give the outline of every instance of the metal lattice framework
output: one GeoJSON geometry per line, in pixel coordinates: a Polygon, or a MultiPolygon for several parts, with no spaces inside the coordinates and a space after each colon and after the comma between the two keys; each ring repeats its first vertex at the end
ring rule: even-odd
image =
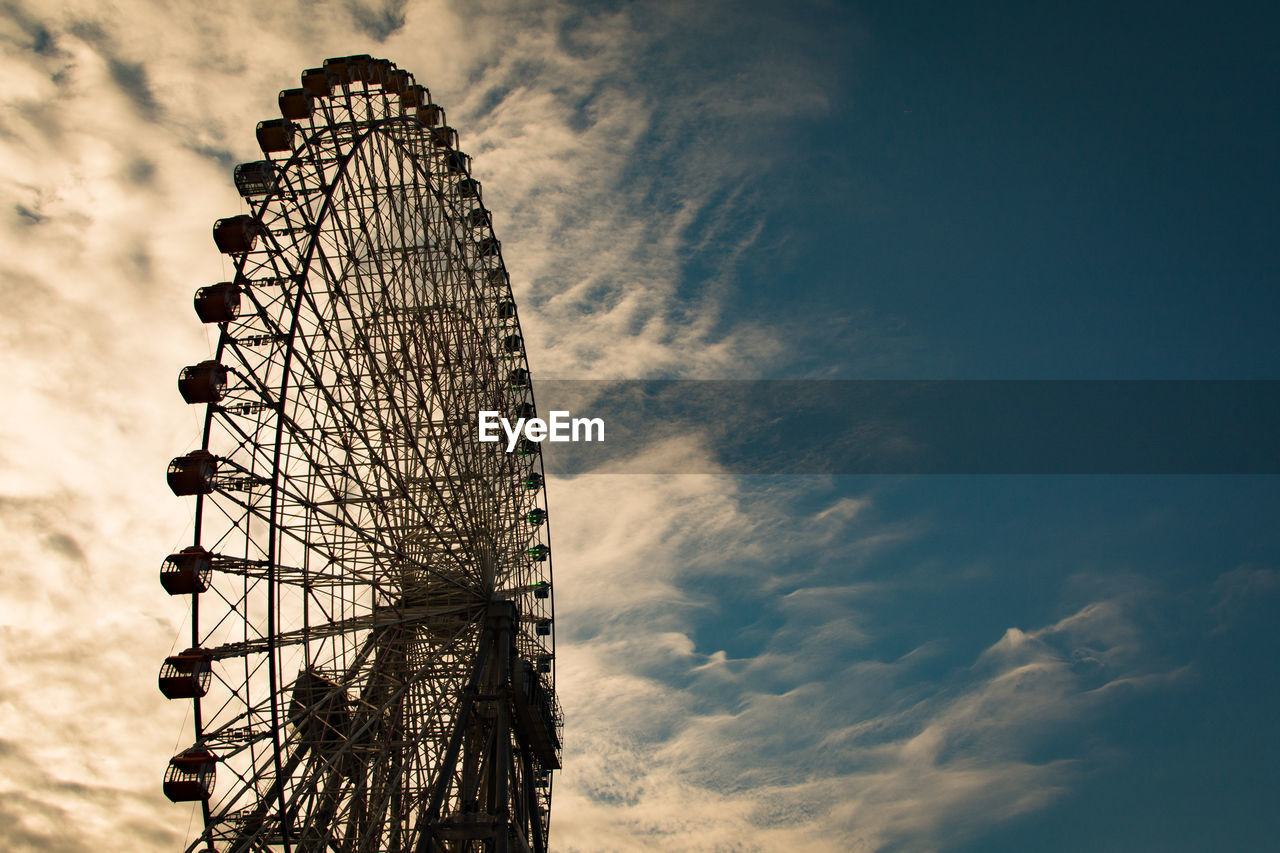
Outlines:
{"type": "Polygon", "coordinates": [[[336,58],[302,74],[302,87],[279,93],[283,118],[260,122],[256,134],[267,159],[236,167],[236,184],[251,212],[217,222],[214,240],[235,264],[235,279],[200,289],[196,312],[221,328],[215,358],[183,370],[178,384],[185,400],[208,406],[201,450],[174,459],[167,474],[174,493],[195,497],[195,543],[165,560],[160,577],[170,594],[191,596],[191,648],[166,660],[159,680],[166,697],[193,700],[195,743],[172,759],[163,787],[172,800],[199,802],[205,826],[188,851],[546,851],[553,769],[559,769],[560,719],[555,693],[549,534],[539,447],[526,441],[516,452],[477,439],[477,412],[494,409],[513,419],[535,413],[527,362],[501,250],[468,159],[426,89],[385,59],[336,58]]]}

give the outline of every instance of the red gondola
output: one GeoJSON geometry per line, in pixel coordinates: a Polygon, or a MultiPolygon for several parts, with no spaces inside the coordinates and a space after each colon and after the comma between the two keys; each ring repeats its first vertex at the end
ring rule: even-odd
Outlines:
{"type": "Polygon", "coordinates": [[[204,548],[197,546],[190,546],[177,553],[171,554],[165,559],[160,572],[160,580],[164,589],[171,595],[197,594],[207,591],[212,567],[212,554],[204,548]]]}
{"type": "Polygon", "coordinates": [[[196,747],[186,750],[171,758],[164,780],[163,789],[166,796],[173,802],[190,802],[208,800],[212,794],[215,778],[215,767],[217,759],[212,753],[205,749],[196,747]]]}
{"type": "Polygon", "coordinates": [[[158,686],[162,694],[168,699],[190,699],[206,696],[211,678],[210,657],[204,650],[194,648],[166,658],[158,674],[158,686]]]}
{"type": "Polygon", "coordinates": [[[210,493],[213,489],[213,481],[217,473],[217,457],[203,449],[172,459],[167,471],[167,483],[176,496],[185,496],[210,493]]]}
{"type": "Polygon", "coordinates": [[[178,384],[180,393],[185,401],[190,404],[209,403],[216,403],[224,397],[228,383],[228,369],[215,360],[207,360],[198,364],[185,367],[180,373],[178,384]]]}

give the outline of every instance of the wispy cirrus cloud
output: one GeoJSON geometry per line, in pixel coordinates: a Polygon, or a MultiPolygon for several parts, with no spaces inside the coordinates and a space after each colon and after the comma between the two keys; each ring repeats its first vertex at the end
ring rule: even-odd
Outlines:
{"type": "Polygon", "coordinates": [[[655,5],[654,33],[632,33],[626,14],[583,15],[532,6],[455,7],[446,4],[297,6],[236,3],[169,14],[150,3],[9,4],[0,19],[3,118],[0,122],[0,250],[4,309],[0,369],[4,520],[0,541],[6,564],[3,676],[11,697],[4,707],[4,730],[33,748],[3,755],[12,842],[75,850],[89,839],[166,850],[189,813],[158,795],[163,765],[187,735],[182,709],[157,695],[154,676],[162,657],[183,645],[183,606],[160,591],[154,577],[161,558],[189,536],[189,508],[164,489],[163,465],[197,441],[200,419],[173,393],[177,369],[208,356],[213,341],[191,315],[191,291],[227,274],[208,236],[213,219],[243,209],[229,182],[232,164],[257,157],[253,123],[275,112],[275,93],[326,56],[366,51],[390,56],[433,87],[474,155],[518,286],[537,370],[678,371],[735,361],[760,343],[716,331],[702,315],[715,301],[684,301],[676,255],[733,227],[713,208],[741,167],[708,172],[713,144],[690,145],[657,177],[650,171],[698,120],[632,72],[647,58],[647,42],[676,25],[655,5]],[[78,809],[81,825],[65,826],[57,816],[78,809]]]}
{"type": "Polygon", "coordinates": [[[1096,600],[1049,625],[999,631],[979,657],[938,669],[939,635],[898,657],[878,657],[873,611],[900,607],[916,580],[888,583],[861,568],[914,538],[909,528],[887,539],[867,511],[875,497],[840,497],[815,510],[801,511],[794,503],[813,488],[813,479],[755,491],[731,477],[584,477],[557,509],[575,519],[592,517],[576,507],[605,500],[649,535],[610,529],[621,540],[604,543],[589,525],[557,533],[557,553],[573,556],[558,565],[559,664],[568,718],[566,768],[557,791],[556,841],[569,850],[786,850],[938,850],[983,833],[1004,820],[1043,807],[1079,783],[1092,764],[1089,754],[1061,745],[1131,692],[1167,688],[1182,672],[1152,668],[1131,594],[1096,600]],[[837,557],[823,552],[823,543],[835,538],[847,545],[837,557]]]}
{"type": "MultiPolygon", "coordinates": [[[[243,209],[230,184],[230,166],[256,157],[253,123],[275,113],[275,94],[329,54],[381,53],[416,72],[446,107],[476,165],[511,269],[536,372],[564,376],[736,376],[764,372],[793,346],[794,333],[734,315],[734,276],[761,238],[768,181],[786,177],[789,123],[822,115],[839,84],[826,60],[843,43],[777,9],[737,14],[737,4],[638,3],[602,10],[536,3],[207,4],[174,12],[152,2],[9,4],[1,17],[0,280],[5,307],[0,329],[3,603],[0,820],[16,849],[174,849],[191,812],[163,801],[158,786],[166,759],[190,736],[182,709],[155,692],[156,668],[184,640],[184,607],[158,590],[156,566],[190,531],[189,507],[164,489],[163,464],[196,442],[200,417],[174,394],[176,370],[209,354],[212,340],[191,315],[190,292],[227,274],[208,237],[213,219],[243,209]]],[[[997,626],[988,651],[941,676],[931,670],[939,637],[897,656],[875,656],[872,604],[901,590],[859,570],[917,534],[913,523],[876,518],[874,495],[836,497],[816,509],[798,500],[816,481],[748,485],[729,477],[591,477],[553,481],[560,689],[569,717],[566,769],[557,784],[553,839],[559,850],[939,849],[942,833],[978,833],[987,822],[1040,806],[1072,782],[1076,758],[1030,759],[1048,728],[1089,719],[1112,686],[1149,677],[1125,603],[1103,597],[1052,625],[997,626]]],[[[647,451],[704,462],[707,436],[692,433],[647,451]]]]}
{"type": "Polygon", "coordinates": [[[776,164],[788,121],[822,112],[830,81],[815,62],[774,74],[760,65],[751,47],[767,40],[761,33],[742,34],[747,41],[726,53],[722,40],[699,51],[687,40],[709,13],[684,4],[640,4],[606,12],[535,6],[479,14],[470,24],[483,32],[509,34],[508,39],[477,68],[452,114],[466,118],[463,144],[472,148],[502,235],[520,298],[534,309],[524,315],[530,338],[544,354],[543,369],[557,376],[735,375],[759,370],[784,347],[772,331],[749,324],[725,327],[728,287],[742,254],[758,237],[766,184],[758,178],[776,164]],[[715,270],[692,281],[687,264],[695,253],[715,270]]]}
{"type": "Polygon", "coordinates": [[[1214,632],[1219,633],[1227,631],[1247,615],[1256,615],[1280,593],[1280,570],[1256,565],[1243,565],[1221,574],[1212,586],[1215,599],[1212,611],[1217,620],[1214,632]]]}

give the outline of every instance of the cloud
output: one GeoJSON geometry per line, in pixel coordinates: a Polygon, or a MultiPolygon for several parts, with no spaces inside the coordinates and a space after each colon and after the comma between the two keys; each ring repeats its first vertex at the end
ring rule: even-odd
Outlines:
{"type": "MultiPolygon", "coordinates": [[[[591,595],[591,620],[613,625],[612,641],[583,642],[571,631],[560,645],[569,742],[557,806],[556,842],[571,850],[849,849],[936,850],[983,833],[996,823],[1045,805],[1078,782],[1090,758],[1072,750],[1046,759],[1045,749],[1099,717],[1117,699],[1107,687],[1140,684],[1147,675],[1137,650],[1138,634],[1122,602],[1097,601],[1051,625],[1032,630],[1010,628],[969,665],[939,678],[931,674],[932,652],[928,645],[892,661],[870,658],[857,614],[879,597],[854,577],[837,586],[803,588],[777,601],[762,593],[739,612],[775,609],[782,621],[757,655],[735,659],[694,639],[709,617],[697,611],[708,604],[686,590],[697,585],[699,569],[658,553],[645,560],[646,587],[667,580],[661,616],[636,617],[623,583],[615,596],[591,595]],[[1088,650],[1097,666],[1081,666],[1079,650],[1088,650]]],[[[738,547],[754,543],[749,501],[730,494],[713,496],[738,547]]],[[[675,500],[666,514],[645,517],[660,541],[680,540],[683,504],[675,500]]],[[[788,547],[766,548],[760,554],[773,566],[788,564],[788,547]]],[[[727,586],[750,587],[754,580],[749,567],[721,580],[727,586]]],[[[660,485],[632,485],[620,509],[630,511],[636,492],[661,493],[660,485]]],[[[564,623],[580,619],[570,590],[564,623]]],[[[582,591],[572,575],[562,588],[582,591]]]]}
{"type": "MultiPolygon", "coordinates": [[[[539,370],[550,376],[750,375],[784,348],[768,329],[741,323],[724,328],[730,282],[744,254],[758,239],[766,185],[756,178],[776,164],[787,122],[825,110],[825,92],[834,85],[816,62],[787,63],[775,74],[762,69],[752,48],[769,38],[761,33],[742,33],[743,42],[726,51],[727,39],[691,45],[689,35],[710,23],[685,3],[646,3],[596,11],[560,6],[487,7],[467,24],[484,34],[475,54],[481,58],[449,114],[465,129],[461,143],[472,152],[501,236],[530,341],[540,354],[539,370]],[[695,256],[715,272],[690,275],[689,263],[695,256]],[[501,51],[487,51],[487,37],[502,39],[501,51]]],[[[736,16],[724,15],[715,25],[722,28],[736,16]]]]}
{"type": "Polygon", "coordinates": [[[108,844],[120,847],[142,845],[144,849],[176,849],[184,842],[182,833],[171,825],[158,821],[153,796],[102,784],[93,776],[77,779],[58,778],[50,772],[47,763],[33,756],[20,744],[10,741],[0,741],[0,768],[6,783],[0,787],[0,833],[5,839],[6,849],[17,852],[87,853],[108,844]]]}
{"type": "Polygon", "coordinates": [[[155,669],[174,638],[179,612],[171,622],[146,615],[145,601],[164,597],[155,593],[152,572],[137,573],[134,555],[120,551],[125,542],[90,541],[105,531],[95,530],[92,522],[67,511],[80,503],[64,496],[52,499],[5,499],[0,502],[0,558],[6,567],[0,586],[0,646],[0,725],[7,739],[0,747],[0,815],[7,843],[15,850],[89,850],[96,844],[125,846],[140,838],[146,849],[170,848],[180,841],[158,792],[158,778],[172,750],[172,736],[182,716],[181,708],[167,707],[154,688],[155,669]],[[140,728],[139,719],[154,723],[140,728]]]}
{"type": "Polygon", "coordinates": [[[1215,599],[1212,612],[1218,621],[1213,633],[1222,633],[1237,625],[1240,621],[1250,615],[1258,613],[1264,601],[1275,597],[1280,590],[1280,571],[1254,565],[1243,565],[1220,575],[1213,585],[1212,592],[1215,599]]]}
{"type": "MultiPolygon", "coordinates": [[[[191,313],[191,291],[228,275],[208,236],[213,219],[244,210],[230,183],[230,165],[258,157],[252,126],[276,111],[275,93],[327,56],[376,51],[415,71],[449,110],[493,208],[536,372],[554,376],[739,376],[765,372],[790,351],[792,333],[735,319],[733,280],[761,241],[768,181],[786,178],[789,124],[822,114],[837,86],[824,59],[840,40],[793,23],[785,7],[739,15],[735,4],[638,3],[596,10],[538,3],[219,3],[172,9],[136,0],[106,6],[70,0],[4,8],[0,127],[0,341],[0,591],[0,830],[13,848],[174,850],[193,812],[164,802],[158,787],[166,760],[191,738],[185,707],[161,699],[154,682],[162,658],[185,644],[186,608],[155,583],[159,560],[191,535],[190,507],[164,488],[164,463],[198,443],[201,415],[174,394],[177,370],[209,356],[214,340],[191,313]]],[[[1027,757],[1049,726],[1087,719],[1111,685],[1145,676],[1123,602],[1102,599],[1050,626],[1012,628],[969,666],[944,677],[923,673],[935,650],[928,642],[898,657],[876,658],[871,608],[894,590],[862,573],[868,561],[913,537],[912,524],[877,519],[872,495],[841,496],[810,506],[830,481],[596,475],[551,483],[557,573],[558,679],[569,722],[566,769],[557,783],[554,843],[563,850],[933,849],[944,832],[978,833],[986,822],[1042,805],[1073,779],[1073,757],[1038,763],[1027,757]]],[[[707,436],[689,433],[645,451],[705,463],[707,436]]]]}
{"type": "MultiPolygon", "coordinates": [[[[473,152],[518,285],[537,369],[680,372],[733,363],[764,346],[739,333],[720,334],[698,312],[716,308],[714,299],[684,309],[679,264],[667,257],[726,235],[729,247],[753,238],[714,211],[740,166],[708,174],[710,143],[688,151],[660,182],[628,172],[641,154],[657,155],[653,118],[663,96],[628,71],[646,52],[623,14],[602,13],[570,23],[567,10],[498,6],[479,10],[442,4],[229,4],[191,7],[178,16],[148,2],[9,4],[3,16],[5,90],[0,125],[0,286],[6,307],[0,327],[0,438],[0,553],[5,561],[0,726],[28,751],[0,758],[13,787],[1,789],[10,843],[70,851],[93,844],[169,850],[189,811],[166,803],[157,791],[166,760],[191,737],[183,703],[166,703],[155,689],[156,670],[166,654],[183,645],[185,604],[162,594],[154,577],[161,558],[189,537],[191,509],[163,486],[163,465],[198,442],[200,413],[181,404],[173,389],[178,368],[209,356],[213,341],[191,312],[191,291],[228,275],[208,236],[213,219],[244,209],[230,183],[230,165],[258,157],[252,126],[275,111],[275,93],[325,57],[373,49],[350,42],[353,31],[387,40],[384,51],[433,87],[473,152]]],[[[601,540],[639,551],[651,543],[644,531],[603,528],[601,540]]],[[[690,561],[713,562],[691,536],[680,548],[690,561]]],[[[678,103],[663,104],[668,128],[683,133],[678,103]]],[[[716,509],[690,500],[689,513],[715,524],[716,509]]],[[[662,609],[663,591],[657,586],[636,611],[662,609]]],[[[614,563],[617,552],[601,550],[600,565],[614,563]]]]}
{"type": "Polygon", "coordinates": [[[873,493],[844,494],[815,478],[745,480],[715,476],[594,476],[552,482],[553,524],[565,514],[576,522],[567,532],[556,528],[558,670],[567,719],[565,770],[557,784],[553,842],[566,850],[940,850],[981,836],[1002,821],[1043,808],[1079,784],[1104,756],[1086,747],[1099,722],[1137,692],[1167,689],[1186,673],[1183,667],[1163,669],[1142,628],[1151,593],[1122,586],[1043,625],[993,628],[988,646],[971,660],[940,666],[948,637],[936,633],[898,657],[882,657],[872,613],[907,607],[921,579],[885,580],[877,568],[922,532],[908,523],[886,538],[873,493]],[[603,504],[633,525],[611,526],[587,507],[603,504]]]}
{"type": "Polygon", "coordinates": [[[360,30],[373,37],[376,42],[382,43],[405,26],[407,4],[398,0],[385,0],[380,3],[354,2],[347,4],[354,21],[360,30]]]}

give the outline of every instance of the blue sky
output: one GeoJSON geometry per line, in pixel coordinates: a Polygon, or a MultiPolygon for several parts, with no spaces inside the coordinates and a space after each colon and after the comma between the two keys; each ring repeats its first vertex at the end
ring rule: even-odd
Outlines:
{"type": "Polygon", "coordinates": [[[1258,4],[1235,4],[1209,12],[1202,4],[893,4],[837,4],[806,15],[808,25],[843,42],[825,58],[833,82],[829,112],[784,128],[786,153],[768,174],[769,216],[744,281],[753,310],[808,313],[820,307],[845,318],[854,310],[873,312],[882,327],[901,328],[921,348],[901,363],[867,367],[840,357],[838,337],[799,366],[817,374],[834,365],[858,375],[942,378],[1272,378],[1277,368],[1269,330],[1278,306],[1272,283],[1276,259],[1269,191],[1276,185],[1276,112],[1265,96],[1278,74],[1265,45],[1274,12],[1258,4]],[[775,287],[778,278],[800,284],[801,292],[775,287]]]}
{"type": "MultiPolygon", "coordinates": [[[[163,487],[163,464],[198,441],[199,421],[172,393],[175,373],[212,346],[190,311],[191,290],[224,275],[207,233],[212,220],[239,211],[229,165],[256,157],[252,125],[275,112],[275,93],[327,56],[371,52],[410,68],[448,110],[493,210],[536,377],[631,379],[1277,379],[1276,105],[1275,12],[1262,4],[590,3],[224,3],[181,14],[145,0],[122,0],[111,10],[71,1],[9,4],[0,14],[0,164],[0,334],[0,556],[0,837],[14,850],[181,849],[191,814],[159,795],[161,768],[189,734],[189,721],[154,691],[156,666],[182,640],[186,616],[154,583],[160,559],[190,534],[190,512],[163,487]]],[[[1280,482],[1264,476],[637,476],[599,472],[549,483],[555,549],[558,685],[567,715],[565,769],[557,782],[551,843],[559,851],[1269,850],[1277,834],[1276,617],[1280,599],[1280,482]]],[[[715,468],[709,427],[634,447],[657,470],[715,468]]]]}
{"type": "MultiPolygon", "coordinates": [[[[1279,73],[1265,46],[1275,12],[1249,3],[1211,10],[1202,4],[894,4],[846,5],[839,14],[859,36],[841,63],[842,96],[828,114],[797,129],[795,166],[809,175],[779,183],[782,208],[761,233],[777,266],[757,265],[746,275],[757,310],[849,316],[854,308],[900,333],[904,357],[886,362],[841,357],[840,338],[804,341],[798,367],[808,375],[959,378],[1275,378],[1277,122],[1280,114],[1268,98],[1279,73]],[[769,287],[781,271],[789,287],[769,287]]],[[[1082,758],[1080,778],[1052,804],[942,850],[1266,849],[1276,833],[1266,805],[1275,795],[1276,615],[1276,483],[1264,477],[943,477],[895,481],[840,480],[834,489],[874,492],[882,519],[922,518],[923,534],[867,569],[890,589],[871,609],[871,656],[889,658],[931,641],[941,644],[939,659],[921,677],[954,678],[992,640],[992,626],[1048,622],[1106,590],[1129,597],[1148,666],[1186,668],[1168,688],[1118,699],[1078,726],[1067,724],[1032,749],[1041,759],[1082,758]],[[1225,592],[1246,577],[1264,585],[1254,596],[1225,592]]]]}
{"type": "MultiPolygon", "coordinates": [[[[876,615],[881,656],[932,640],[942,644],[938,669],[951,677],[990,640],[991,625],[1045,622],[1099,596],[1122,602],[1135,630],[1135,666],[1179,674],[1152,692],[1120,690],[1090,718],[1064,721],[1029,750],[1035,760],[1080,759],[1079,778],[1067,794],[1043,811],[1018,818],[968,843],[944,846],[956,850],[1203,849],[1265,849],[1276,827],[1264,807],[1273,792],[1272,770],[1280,744],[1269,720],[1278,695],[1271,664],[1277,645],[1274,627],[1275,576],[1255,574],[1274,556],[1277,541],[1266,529],[1277,498],[1275,484],[1263,478],[1017,477],[942,477],[902,484],[881,504],[884,513],[924,511],[930,518],[927,533],[874,570],[896,588],[876,615]],[[1236,594],[1233,583],[1264,582],[1260,595],[1236,594]]],[[[1060,649],[1086,686],[1102,675],[1096,659],[1082,647],[1060,649]]]]}

